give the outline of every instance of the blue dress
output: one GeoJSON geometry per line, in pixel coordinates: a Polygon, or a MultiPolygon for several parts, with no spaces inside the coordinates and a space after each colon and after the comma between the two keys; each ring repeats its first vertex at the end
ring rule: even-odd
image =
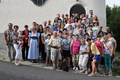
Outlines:
{"type": "Polygon", "coordinates": [[[31,60],[37,60],[39,57],[39,47],[37,47],[38,42],[37,39],[39,38],[40,34],[38,33],[35,34],[29,33],[30,45],[28,55],[28,59],[31,60]]]}

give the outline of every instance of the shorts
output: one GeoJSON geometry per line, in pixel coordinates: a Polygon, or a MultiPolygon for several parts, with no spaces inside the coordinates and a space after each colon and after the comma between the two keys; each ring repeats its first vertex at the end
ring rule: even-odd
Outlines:
{"type": "Polygon", "coordinates": [[[61,60],[61,56],[60,49],[53,49],[52,47],[51,52],[51,60],[53,61],[57,60],[61,60]]]}
{"type": "Polygon", "coordinates": [[[64,58],[69,57],[70,57],[70,50],[63,50],[63,56],[64,58]]]}
{"type": "Polygon", "coordinates": [[[100,55],[95,55],[95,58],[94,59],[98,61],[100,57],[100,55]]]}
{"type": "Polygon", "coordinates": [[[51,50],[46,50],[46,55],[47,53],[46,58],[50,58],[51,52],[51,50]]]}
{"type": "Polygon", "coordinates": [[[111,61],[114,61],[114,58],[111,58],[111,61]]]}
{"type": "Polygon", "coordinates": [[[79,54],[73,54],[72,57],[72,62],[76,64],[73,65],[78,64],[79,54]]]}

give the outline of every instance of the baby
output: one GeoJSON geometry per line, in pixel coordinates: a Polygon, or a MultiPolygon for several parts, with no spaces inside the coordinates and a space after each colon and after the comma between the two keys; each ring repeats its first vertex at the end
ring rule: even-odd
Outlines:
{"type": "Polygon", "coordinates": [[[23,37],[23,33],[24,32],[20,31],[19,32],[18,38],[21,40],[17,40],[18,44],[18,50],[21,44],[21,48],[22,47],[24,42],[23,41],[24,35],[23,37]]]}

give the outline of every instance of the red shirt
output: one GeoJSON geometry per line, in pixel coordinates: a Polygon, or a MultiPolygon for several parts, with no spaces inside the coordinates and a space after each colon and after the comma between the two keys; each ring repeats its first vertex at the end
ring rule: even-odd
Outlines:
{"type": "Polygon", "coordinates": [[[23,32],[23,35],[25,35],[25,38],[23,39],[24,43],[28,43],[28,38],[29,40],[28,34],[29,36],[29,30],[26,31],[25,29],[23,32]]]}
{"type": "Polygon", "coordinates": [[[102,53],[102,49],[103,43],[101,42],[99,43],[96,41],[94,42],[98,49],[100,53],[102,53]]]}

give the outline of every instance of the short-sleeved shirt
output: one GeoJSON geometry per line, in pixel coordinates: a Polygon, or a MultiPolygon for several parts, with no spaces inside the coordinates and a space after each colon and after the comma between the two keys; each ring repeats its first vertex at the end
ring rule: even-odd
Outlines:
{"type": "Polygon", "coordinates": [[[90,41],[93,42],[96,40],[96,36],[90,36],[88,37],[92,40],[90,41]]]}
{"type": "Polygon", "coordinates": [[[93,42],[95,43],[100,53],[102,53],[102,49],[103,43],[102,42],[98,43],[97,41],[93,42]]]}
{"type": "MultiPolygon", "coordinates": [[[[55,45],[60,48],[61,48],[61,45],[63,45],[62,40],[59,38],[58,37],[56,38],[52,37],[54,38],[51,38],[48,45],[55,45]]],[[[51,47],[51,51],[53,49],[55,49],[51,47]]]]}
{"type": "Polygon", "coordinates": [[[95,53],[96,51],[95,55],[100,55],[100,53],[96,45],[94,44],[96,43],[92,43],[91,46],[92,55],[93,53],[94,55],[93,46],[95,46],[95,53]]]}
{"type": "MultiPolygon", "coordinates": [[[[87,51],[87,46],[88,46],[85,42],[85,44],[80,46],[80,51],[82,52],[83,51],[87,51]]],[[[82,53],[85,54],[87,53],[82,53]]]]}
{"type": "Polygon", "coordinates": [[[41,36],[43,36],[43,40],[44,42],[47,38],[47,35],[49,34],[46,34],[42,33],[41,36]]]}
{"type": "Polygon", "coordinates": [[[63,41],[63,50],[70,50],[70,46],[71,40],[67,39],[68,40],[64,39],[63,39],[62,43],[63,41]]]}
{"type": "Polygon", "coordinates": [[[85,38],[84,34],[82,34],[80,35],[79,33],[79,40],[84,39],[85,39],[85,38]]]}
{"type": "Polygon", "coordinates": [[[46,46],[46,50],[50,50],[51,47],[48,45],[50,40],[48,39],[45,40],[46,46]]]}
{"type": "Polygon", "coordinates": [[[103,42],[104,48],[104,54],[110,54],[111,52],[111,46],[112,42],[108,41],[110,42],[104,43],[103,42]]]}
{"type": "Polygon", "coordinates": [[[115,45],[115,43],[114,45],[115,39],[114,38],[110,38],[112,39],[108,41],[112,42],[113,48],[114,50],[115,45]]]}
{"type": "Polygon", "coordinates": [[[18,32],[17,35],[14,31],[13,34],[13,44],[18,44],[17,40],[15,39],[14,38],[14,37],[18,37],[18,32]]]}
{"type": "Polygon", "coordinates": [[[71,41],[75,39],[75,37],[74,36],[70,37],[70,36],[67,38],[71,41]]]}
{"type": "Polygon", "coordinates": [[[50,28],[53,29],[56,31],[57,31],[59,30],[55,27],[50,28]]]}
{"type": "Polygon", "coordinates": [[[8,29],[4,31],[4,35],[6,36],[6,40],[9,42],[12,42],[13,40],[13,34],[14,30],[12,29],[11,31],[8,29]]]}

